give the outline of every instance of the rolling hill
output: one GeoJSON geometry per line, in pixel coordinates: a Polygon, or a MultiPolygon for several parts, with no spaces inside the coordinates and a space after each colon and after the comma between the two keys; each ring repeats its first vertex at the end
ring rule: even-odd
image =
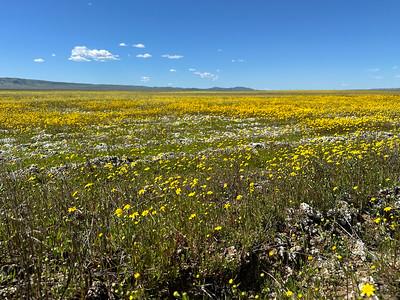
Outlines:
{"type": "Polygon", "coordinates": [[[15,78],[0,78],[0,90],[96,90],[105,91],[109,90],[130,91],[203,91],[250,91],[254,89],[243,87],[236,87],[228,88],[214,87],[207,89],[189,88],[167,87],[155,87],[132,85],[122,85],[100,84],[73,83],[65,82],[58,82],[39,80],[15,78]]]}

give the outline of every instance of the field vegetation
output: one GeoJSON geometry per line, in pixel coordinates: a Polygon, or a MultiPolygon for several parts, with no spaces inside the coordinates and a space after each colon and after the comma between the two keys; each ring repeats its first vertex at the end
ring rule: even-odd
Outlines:
{"type": "Polygon", "coordinates": [[[0,297],[4,299],[232,299],[378,299],[398,299],[400,292],[400,220],[400,94],[379,92],[294,92],[290,93],[256,92],[241,93],[181,92],[170,93],[39,91],[31,92],[1,91],[0,99],[0,297]]]}

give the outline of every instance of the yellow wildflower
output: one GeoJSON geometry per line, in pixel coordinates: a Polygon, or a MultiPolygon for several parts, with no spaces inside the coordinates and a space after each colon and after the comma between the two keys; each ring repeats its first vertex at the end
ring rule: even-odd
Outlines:
{"type": "Polygon", "coordinates": [[[88,188],[94,185],[94,183],[87,183],[84,187],[84,188],[88,188]]]}
{"type": "Polygon", "coordinates": [[[74,205],[73,207],[69,207],[68,209],[68,213],[72,213],[76,211],[77,209],[74,205]]]}
{"type": "Polygon", "coordinates": [[[384,210],[386,212],[388,212],[392,210],[392,207],[388,206],[389,207],[385,207],[384,210]]]}
{"type": "Polygon", "coordinates": [[[129,218],[134,219],[138,216],[139,216],[139,214],[137,211],[132,213],[129,215],[129,218]]]}
{"type": "Polygon", "coordinates": [[[285,293],[285,296],[290,297],[294,296],[293,295],[293,292],[291,290],[287,290],[285,293]]]}
{"type": "Polygon", "coordinates": [[[123,209],[119,208],[117,208],[114,213],[117,217],[121,217],[123,214],[123,209]]]}
{"type": "Polygon", "coordinates": [[[372,296],[376,293],[375,292],[376,289],[374,285],[369,283],[365,283],[361,286],[360,291],[361,289],[361,296],[371,297],[372,296]]]}

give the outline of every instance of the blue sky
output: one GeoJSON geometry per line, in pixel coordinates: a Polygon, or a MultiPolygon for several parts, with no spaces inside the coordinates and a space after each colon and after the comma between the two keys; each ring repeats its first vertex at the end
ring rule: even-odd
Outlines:
{"type": "Polygon", "coordinates": [[[390,87],[400,87],[400,1],[395,0],[200,0],[11,0],[1,0],[0,8],[0,77],[18,77],[59,81],[161,86],[201,87],[222,86],[245,86],[262,89],[336,89],[390,87]]]}

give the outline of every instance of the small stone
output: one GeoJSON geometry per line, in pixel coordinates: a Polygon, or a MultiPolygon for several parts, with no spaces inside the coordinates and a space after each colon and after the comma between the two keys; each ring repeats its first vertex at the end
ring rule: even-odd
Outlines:
{"type": "Polygon", "coordinates": [[[105,284],[99,281],[95,281],[89,289],[85,298],[87,300],[108,300],[109,298],[108,292],[107,288],[105,284]]]}

